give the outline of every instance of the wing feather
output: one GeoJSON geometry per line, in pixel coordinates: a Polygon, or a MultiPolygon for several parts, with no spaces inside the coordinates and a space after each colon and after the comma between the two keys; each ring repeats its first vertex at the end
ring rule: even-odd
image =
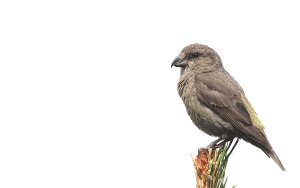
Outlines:
{"type": "Polygon", "coordinates": [[[213,110],[217,114],[224,120],[228,122],[239,132],[243,135],[246,135],[259,142],[264,134],[263,129],[257,128],[253,123],[250,112],[247,110],[251,107],[247,107],[245,103],[244,94],[242,90],[238,84],[234,81],[232,79],[228,79],[228,77],[223,77],[225,72],[223,72],[217,76],[214,74],[218,74],[218,72],[199,73],[195,78],[195,82],[194,82],[196,90],[198,101],[213,110]]]}

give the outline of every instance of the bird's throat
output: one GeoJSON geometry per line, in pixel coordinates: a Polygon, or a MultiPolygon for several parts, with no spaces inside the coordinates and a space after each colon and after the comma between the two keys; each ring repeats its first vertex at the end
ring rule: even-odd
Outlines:
{"type": "Polygon", "coordinates": [[[182,76],[186,69],[186,67],[181,67],[180,74],[182,76]]]}

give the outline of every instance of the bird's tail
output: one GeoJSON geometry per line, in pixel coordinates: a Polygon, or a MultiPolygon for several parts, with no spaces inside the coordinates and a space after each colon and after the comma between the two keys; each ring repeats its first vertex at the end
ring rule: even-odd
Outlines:
{"type": "Polygon", "coordinates": [[[260,136],[259,142],[257,139],[252,139],[248,140],[248,141],[262,150],[268,157],[273,159],[276,164],[280,167],[282,171],[286,171],[286,170],[279,158],[273,149],[267,138],[266,138],[264,134],[261,138],[260,136]]]}
{"type": "Polygon", "coordinates": [[[279,158],[273,149],[271,147],[271,151],[270,149],[264,150],[262,149],[268,156],[274,160],[276,164],[280,167],[282,171],[286,171],[285,167],[284,167],[279,158]]]}

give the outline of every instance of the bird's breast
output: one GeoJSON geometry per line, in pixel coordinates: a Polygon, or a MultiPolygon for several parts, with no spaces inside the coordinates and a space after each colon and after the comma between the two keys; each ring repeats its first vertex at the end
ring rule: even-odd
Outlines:
{"type": "Polygon", "coordinates": [[[224,121],[216,114],[211,110],[203,104],[200,103],[197,97],[197,93],[194,85],[194,81],[193,78],[184,78],[184,77],[179,80],[178,87],[178,92],[184,103],[186,108],[187,112],[195,125],[201,130],[210,135],[215,136],[222,136],[228,134],[228,131],[232,130],[232,126],[228,123],[224,121]]]}

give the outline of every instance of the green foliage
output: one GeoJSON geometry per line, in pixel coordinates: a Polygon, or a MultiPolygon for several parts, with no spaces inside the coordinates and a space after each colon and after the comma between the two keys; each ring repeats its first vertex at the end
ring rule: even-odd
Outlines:
{"type": "Polygon", "coordinates": [[[196,178],[197,184],[197,188],[226,188],[227,178],[225,175],[225,173],[228,161],[230,156],[233,151],[239,140],[237,139],[232,147],[233,140],[226,142],[222,142],[219,144],[211,148],[202,148],[198,150],[198,154],[196,158],[194,159],[193,160],[195,168],[196,178]]]}
{"type": "MultiPolygon", "coordinates": [[[[225,143],[223,147],[214,150],[214,152],[211,148],[209,151],[208,163],[208,174],[206,178],[207,178],[207,187],[210,188],[225,188],[226,186],[227,181],[227,177],[225,177],[225,173],[228,161],[228,160],[238,141],[239,140],[237,140],[232,148],[233,149],[229,149],[231,148],[232,141],[228,142],[225,143]]],[[[237,187],[233,186],[233,188],[237,187]]]]}

